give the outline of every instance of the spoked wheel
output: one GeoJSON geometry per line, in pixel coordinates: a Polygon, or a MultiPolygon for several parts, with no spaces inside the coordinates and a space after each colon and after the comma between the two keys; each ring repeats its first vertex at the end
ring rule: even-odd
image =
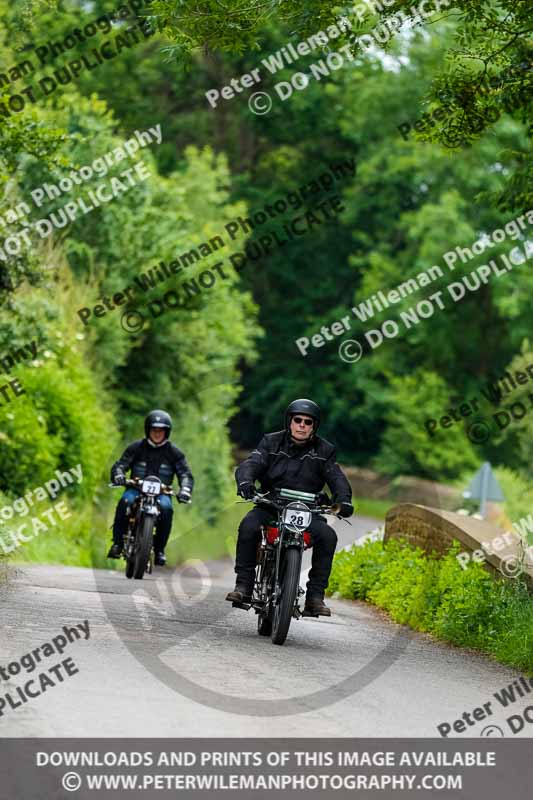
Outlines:
{"type": "Polygon", "coordinates": [[[145,516],[141,522],[141,527],[137,534],[135,546],[133,566],[133,577],[136,579],[142,579],[150,558],[151,549],[153,545],[153,536],[154,520],[153,516],[145,516]]]}
{"type": "Polygon", "coordinates": [[[280,595],[273,612],[272,639],[273,644],[282,645],[285,641],[292,618],[299,582],[301,563],[301,550],[292,547],[286,550],[281,568],[280,583],[280,595]]]}

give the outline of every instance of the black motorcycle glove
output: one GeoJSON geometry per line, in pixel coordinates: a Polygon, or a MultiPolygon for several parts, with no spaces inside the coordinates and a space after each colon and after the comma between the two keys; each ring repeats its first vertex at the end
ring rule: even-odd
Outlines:
{"type": "Polygon", "coordinates": [[[125,486],[126,482],[126,478],[123,472],[117,472],[114,477],[113,483],[117,486],[125,486]]]}
{"type": "Polygon", "coordinates": [[[351,517],[354,512],[354,508],[352,504],[347,502],[341,502],[340,505],[339,515],[342,517],[351,517]]]}
{"type": "Polygon", "coordinates": [[[177,494],[177,499],[179,503],[191,503],[191,490],[189,486],[185,486],[181,488],[181,489],[178,495],[177,494]]]}
{"type": "Polygon", "coordinates": [[[244,500],[251,500],[255,494],[255,487],[253,483],[249,482],[244,482],[239,484],[237,492],[244,500]]]}

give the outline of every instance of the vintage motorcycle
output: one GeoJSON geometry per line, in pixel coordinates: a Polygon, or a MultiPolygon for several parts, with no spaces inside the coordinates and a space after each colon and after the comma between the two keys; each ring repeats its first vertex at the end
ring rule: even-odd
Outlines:
{"type": "Polygon", "coordinates": [[[253,607],[258,617],[258,634],[271,637],[273,644],[282,645],[286,639],[292,618],[298,619],[303,615],[298,602],[304,591],[299,585],[303,552],[311,546],[311,535],[306,529],[310,524],[314,515],[327,513],[339,517],[338,506],[322,503],[324,496],[287,489],[281,489],[266,495],[256,494],[250,501],[271,507],[276,520],[261,528],[261,539],[258,548],[256,572],[251,604],[233,603],[233,606],[248,610],[253,607]]]}
{"type": "MultiPolygon", "coordinates": [[[[128,518],[128,525],[124,540],[123,556],[126,561],[125,573],[127,578],[142,579],[145,573],[151,574],[153,569],[153,533],[160,513],[159,496],[163,494],[176,496],[171,487],[165,484],[156,476],[151,475],[143,479],[135,478],[126,480],[124,487],[137,489],[140,493],[127,510],[128,518]]],[[[109,484],[110,488],[123,490],[124,486],[109,484]]]]}

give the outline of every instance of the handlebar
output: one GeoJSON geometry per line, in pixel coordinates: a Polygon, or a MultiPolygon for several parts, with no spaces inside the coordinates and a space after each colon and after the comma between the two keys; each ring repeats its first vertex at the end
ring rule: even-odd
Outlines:
{"type": "MultiPolygon", "coordinates": [[[[313,513],[326,513],[336,517],[345,521],[348,521],[339,514],[340,504],[324,505],[318,504],[314,506],[306,503],[309,509],[313,513]]],[[[275,501],[268,497],[266,492],[264,495],[257,493],[248,501],[244,500],[240,502],[265,503],[271,505],[277,510],[279,510],[285,506],[289,503],[282,504],[275,501]]]]}
{"type": "MultiPolygon", "coordinates": [[[[133,479],[127,478],[124,484],[109,483],[107,488],[115,489],[134,488],[138,489],[142,483],[144,479],[134,478],[133,479]]],[[[161,493],[177,497],[178,493],[173,492],[172,487],[169,486],[161,482],[161,493]]]]}

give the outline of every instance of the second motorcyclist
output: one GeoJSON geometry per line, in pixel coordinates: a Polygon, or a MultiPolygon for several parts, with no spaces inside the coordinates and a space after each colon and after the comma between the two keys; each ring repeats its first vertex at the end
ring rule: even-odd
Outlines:
{"type": "MultiPolygon", "coordinates": [[[[172,428],[172,419],[166,411],[154,410],[147,415],[144,422],[145,438],[131,443],[111,468],[111,481],[116,485],[125,485],[127,471],[131,470],[131,477],[141,479],[151,475],[157,476],[164,484],[171,485],[175,474],[178,478],[180,489],[177,500],[181,503],[188,503],[191,499],[194,479],[184,454],[169,439],[172,428]]],[[[173,512],[171,496],[162,494],[159,497],[160,512],[154,538],[155,566],[163,566],[166,562],[165,549],[171,530],[173,512]]],[[[127,488],[117,505],[113,527],[113,543],[108,554],[108,558],[120,558],[123,548],[123,543],[128,524],[127,509],[139,494],[135,488],[127,488]]]]}

